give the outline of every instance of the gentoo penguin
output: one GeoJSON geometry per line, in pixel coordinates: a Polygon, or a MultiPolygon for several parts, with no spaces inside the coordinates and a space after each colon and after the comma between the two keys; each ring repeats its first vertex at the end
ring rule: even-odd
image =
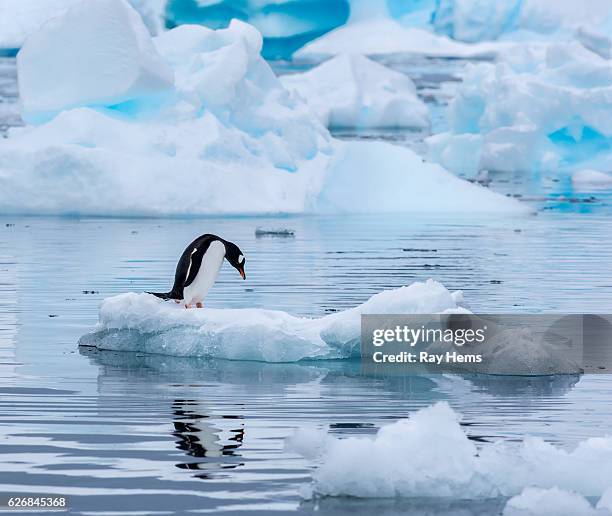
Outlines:
{"type": "Polygon", "coordinates": [[[210,289],[217,279],[224,258],[239,272],[243,279],[246,279],[244,268],[245,258],[238,246],[215,235],[205,234],[192,241],[182,254],[177,265],[174,284],[172,290],[166,293],[148,292],[164,300],[172,299],[179,303],[183,300],[186,308],[190,308],[194,302],[198,308],[202,308],[202,303],[210,289]]]}

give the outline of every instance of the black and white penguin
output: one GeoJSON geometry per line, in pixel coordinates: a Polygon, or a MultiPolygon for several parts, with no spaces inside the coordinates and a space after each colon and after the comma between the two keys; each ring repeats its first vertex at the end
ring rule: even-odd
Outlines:
{"type": "Polygon", "coordinates": [[[166,293],[148,292],[164,300],[171,299],[179,303],[183,301],[187,309],[195,303],[198,308],[202,308],[202,303],[206,296],[218,277],[224,258],[239,272],[243,279],[246,279],[244,268],[245,258],[238,246],[215,235],[205,234],[192,241],[182,254],[177,265],[174,284],[172,290],[166,293]]]}

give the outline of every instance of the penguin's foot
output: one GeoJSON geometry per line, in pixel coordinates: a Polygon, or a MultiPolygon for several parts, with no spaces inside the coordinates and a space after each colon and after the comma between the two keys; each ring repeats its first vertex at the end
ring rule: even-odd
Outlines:
{"type": "Polygon", "coordinates": [[[188,309],[189,309],[193,306],[190,304],[185,304],[185,308],[188,309]]]}
{"type": "Polygon", "coordinates": [[[174,300],[176,304],[180,304],[181,300],[176,299],[174,300]]]}
{"type": "Polygon", "coordinates": [[[203,303],[199,302],[197,302],[196,305],[197,308],[203,308],[203,303]]]}

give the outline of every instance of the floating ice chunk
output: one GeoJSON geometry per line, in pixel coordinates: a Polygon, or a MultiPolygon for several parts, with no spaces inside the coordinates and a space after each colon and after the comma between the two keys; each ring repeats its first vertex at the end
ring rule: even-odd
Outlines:
{"type": "Polygon", "coordinates": [[[612,175],[610,174],[594,170],[585,169],[574,173],[572,176],[572,181],[574,188],[580,191],[586,191],[612,188],[612,175]]]}
{"type": "MultiPolygon", "coordinates": [[[[608,487],[612,476],[612,437],[593,438],[580,442],[576,448],[570,451],[555,446],[535,437],[529,437],[519,444],[500,442],[478,446],[470,440],[459,423],[459,417],[444,401],[417,412],[407,419],[382,427],[374,438],[362,437],[339,438],[319,435],[316,440],[301,432],[292,439],[293,450],[301,448],[304,454],[318,454],[318,467],[313,473],[313,493],[327,496],[445,498],[469,499],[492,498],[517,495],[526,487],[553,488],[572,490],[585,496],[601,496],[608,487]]],[[[585,507],[576,497],[571,497],[572,507],[585,507]]],[[[532,499],[534,493],[528,492],[525,498],[532,499]]]]}
{"type": "Polygon", "coordinates": [[[476,137],[464,135],[480,134],[481,142],[479,156],[468,163],[459,158],[458,167],[473,167],[472,174],[481,169],[497,171],[520,172],[557,169],[568,170],[609,165],[609,150],[612,145],[612,68],[608,61],[577,43],[550,45],[546,47],[531,47],[505,52],[496,64],[484,63],[469,67],[453,101],[449,104],[448,115],[452,135],[461,135],[459,139],[446,134],[430,141],[430,157],[448,165],[447,156],[462,156],[466,138],[476,142],[476,137]]]}
{"type": "Polygon", "coordinates": [[[293,362],[305,359],[325,359],[346,358],[360,354],[360,316],[364,313],[443,313],[465,312],[460,306],[462,299],[460,292],[451,293],[442,285],[432,280],[422,283],[414,283],[410,286],[382,292],[373,296],[366,302],[354,308],[315,319],[296,317],[285,312],[260,309],[187,309],[174,303],[166,303],[151,295],[128,293],[105,299],[101,305],[98,326],[95,332],[81,338],[80,344],[109,350],[142,352],[182,356],[208,356],[218,358],[272,362],[293,362]]]}
{"type": "Polygon", "coordinates": [[[111,106],[139,98],[169,92],[173,86],[173,72],[158,54],[139,14],[124,0],[98,0],[75,4],[62,16],[54,18],[29,37],[17,56],[19,90],[23,120],[31,122],[49,119],[60,111],[78,106],[111,106]]]}
{"type": "Polygon", "coordinates": [[[596,511],[585,497],[575,492],[562,490],[556,487],[545,489],[533,487],[527,487],[520,494],[513,497],[507,502],[503,512],[503,516],[595,516],[599,514],[603,516],[600,512],[596,511]]]}
{"type": "Polygon", "coordinates": [[[287,89],[296,91],[305,98],[322,122],[328,127],[389,128],[416,127],[429,127],[427,106],[417,97],[415,85],[408,76],[390,69],[363,56],[355,54],[344,54],[331,59],[307,72],[282,76],[281,81],[287,89]]]}
{"type": "Polygon", "coordinates": [[[596,507],[600,510],[612,514],[612,486],[605,491],[599,500],[596,507]]]}

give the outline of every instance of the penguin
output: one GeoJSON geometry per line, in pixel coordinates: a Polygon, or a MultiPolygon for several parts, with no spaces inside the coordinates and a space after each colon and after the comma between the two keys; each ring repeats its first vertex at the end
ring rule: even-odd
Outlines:
{"type": "Polygon", "coordinates": [[[203,308],[202,302],[218,277],[224,258],[239,272],[243,279],[246,279],[244,268],[245,262],[245,256],[236,244],[225,240],[218,236],[210,234],[204,234],[193,241],[182,254],[177,265],[174,284],[170,292],[165,293],[147,292],[164,300],[172,299],[177,303],[184,302],[185,308],[189,308],[195,303],[197,308],[203,308]]]}

